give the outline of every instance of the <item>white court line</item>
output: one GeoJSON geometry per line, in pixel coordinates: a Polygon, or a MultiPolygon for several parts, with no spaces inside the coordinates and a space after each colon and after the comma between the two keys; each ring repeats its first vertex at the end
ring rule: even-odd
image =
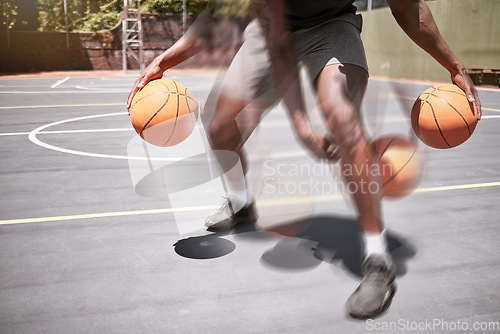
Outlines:
{"type": "Polygon", "coordinates": [[[130,90],[124,91],[126,90],[120,91],[101,91],[95,90],[97,91],[91,90],[67,90],[63,91],[55,90],[48,90],[44,91],[0,91],[0,94],[76,94],[97,93],[128,93],[129,91],[130,90]]]}
{"type": "Polygon", "coordinates": [[[29,132],[17,132],[13,133],[0,133],[0,136],[15,136],[24,135],[28,135],[31,133],[29,132]]]}
{"type": "Polygon", "coordinates": [[[74,88],[90,92],[130,92],[130,86],[121,86],[124,87],[129,87],[129,88],[125,89],[113,89],[113,87],[87,87],[78,85],[74,88]]]}
{"type": "MultiPolygon", "coordinates": [[[[37,133],[41,135],[44,134],[63,134],[84,133],[94,133],[115,132],[125,132],[132,131],[135,129],[131,128],[112,128],[108,129],[97,129],[75,130],[67,130],[49,131],[45,131],[39,132],[37,133]]],[[[28,135],[32,132],[18,132],[16,133],[0,133],[0,136],[13,136],[24,135],[28,135]]]]}
{"type": "MultiPolygon", "coordinates": [[[[7,225],[49,222],[76,220],[103,218],[108,217],[131,216],[137,215],[160,214],[180,212],[190,212],[214,209],[216,206],[208,205],[196,206],[172,208],[145,210],[111,212],[87,214],[59,216],[34,218],[16,219],[0,220],[0,225],[7,225]]],[[[500,182],[489,182],[484,183],[457,185],[436,187],[422,188],[416,190],[415,193],[422,193],[444,191],[459,190],[500,186],[500,182]]],[[[311,200],[311,197],[299,197],[291,199],[283,199],[277,198],[264,201],[258,202],[260,206],[271,206],[279,204],[287,204],[292,205],[311,200]]],[[[313,199],[317,202],[328,202],[341,200],[344,198],[342,194],[334,194],[327,196],[314,196],[313,199]]]]}
{"type": "Polygon", "coordinates": [[[97,103],[95,104],[77,104],[55,105],[43,105],[21,106],[4,106],[0,107],[0,110],[7,109],[22,109],[41,108],[57,108],[72,107],[70,108],[77,107],[84,107],[105,106],[126,106],[126,103],[97,103]]]}
{"type": "MultiPolygon", "coordinates": [[[[45,131],[38,132],[37,135],[52,134],[67,134],[80,133],[119,132],[125,132],[132,131],[132,128],[111,128],[109,129],[96,129],[74,130],[45,131]]],[[[287,127],[291,125],[287,122],[270,122],[268,123],[263,123],[258,126],[262,127],[287,127]]],[[[21,136],[28,135],[32,132],[14,132],[12,133],[0,133],[0,137],[3,136],[21,136]]],[[[409,120],[402,118],[396,118],[384,120],[384,122],[405,122],[409,120]]],[[[500,115],[488,115],[486,116],[482,116],[482,119],[499,119],[500,115]]],[[[201,126],[197,125],[196,128],[201,128],[201,126]]],[[[289,154],[284,155],[289,157],[289,154]]],[[[291,155],[296,157],[296,154],[291,155]]]]}
{"type": "MultiPolygon", "coordinates": [[[[121,132],[132,131],[134,130],[131,126],[126,128],[121,128],[99,129],[92,129],[70,130],[44,131],[37,132],[37,135],[50,134],[62,134],[85,133],[112,132],[121,132]]],[[[260,127],[288,127],[290,124],[287,122],[270,122],[266,123],[260,124],[260,127]]],[[[28,135],[32,132],[14,132],[10,133],[0,133],[0,136],[11,136],[28,135]]],[[[114,113],[108,115],[124,115],[128,113],[124,112],[122,113],[114,113]]],[[[200,125],[198,125],[194,128],[199,129],[204,127],[200,125]]],[[[96,117],[96,119],[99,115],[95,116],[85,116],[91,118],[96,117]]],[[[69,123],[69,120],[64,121],[69,123]]]]}
{"type": "Polygon", "coordinates": [[[67,78],[64,78],[60,80],[57,81],[57,82],[50,86],[50,88],[55,88],[62,84],[63,83],[70,79],[70,77],[65,77],[67,78]]]}

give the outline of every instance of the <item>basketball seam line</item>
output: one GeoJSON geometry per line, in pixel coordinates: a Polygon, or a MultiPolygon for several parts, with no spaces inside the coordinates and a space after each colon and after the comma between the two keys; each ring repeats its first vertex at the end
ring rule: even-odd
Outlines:
{"type": "Polygon", "coordinates": [[[174,84],[176,87],[177,91],[175,92],[170,92],[170,88],[165,83],[161,82],[158,83],[164,86],[168,89],[170,93],[176,94],[182,96],[184,96],[190,99],[195,102],[198,102],[195,99],[187,95],[187,93],[188,89],[186,87],[186,90],[184,94],[180,92],[176,82],[173,80],[171,80],[174,84]]]}
{"type": "Polygon", "coordinates": [[[161,110],[168,102],[170,98],[170,88],[160,81],[157,81],[155,82],[166,87],[168,91],[169,92],[159,92],[150,94],[142,98],[141,99],[141,100],[147,97],[161,93],[168,93],[168,96],[165,102],[150,118],[143,127],[139,134],[141,137],[142,138],[144,139],[143,133],[147,127],[156,116],[161,110]]]}
{"type": "Polygon", "coordinates": [[[162,106],[155,112],[144,126],[140,133],[140,135],[143,139],[143,133],[148,126],[157,115],[166,105],[170,99],[171,94],[169,94],[166,100],[162,106]]]}
{"type": "Polygon", "coordinates": [[[135,106],[136,105],[141,101],[146,98],[154,95],[165,94],[170,92],[155,92],[150,94],[146,96],[145,96],[142,97],[138,100],[132,105],[131,105],[130,109],[134,108],[135,106]]]}
{"type": "MultiPolygon", "coordinates": [[[[444,92],[447,92],[457,94],[461,96],[466,97],[466,96],[465,92],[461,91],[457,92],[457,91],[442,89],[439,88],[444,86],[445,85],[441,85],[436,87],[435,86],[433,93],[436,89],[437,90],[444,92]]],[[[472,113],[474,117],[476,114],[476,109],[474,105],[474,110],[472,110],[472,113]]],[[[432,91],[431,93],[428,94],[432,94],[432,91]]]]}
{"type": "Polygon", "coordinates": [[[180,108],[179,104],[180,98],[178,87],[175,81],[173,81],[174,84],[176,88],[176,93],[178,94],[174,94],[177,96],[177,109],[174,124],[170,135],[166,142],[161,146],[166,146],[173,136],[177,123],[180,108]]]}
{"type": "Polygon", "coordinates": [[[471,131],[469,125],[467,121],[459,111],[452,105],[447,101],[439,96],[435,95],[432,96],[436,97],[441,100],[447,104],[459,115],[466,125],[467,127],[469,136],[471,135],[471,131]]]}
{"type": "MultiPolygon", "coordinates": [[[[189,89],[185,88],[185,95],[184,95],[186,98],[186,104],[189,111],[192,125],[192,127],[193,129],[196,124],[196,118],[193,111],[192,112],[189,104],[187,100],[189,98],[187,94],[188,90],[189,89]]],[[[197,103],[196,100],[195,102],[197,103]]]]}
{"type": "Polygon", "coordinates": [[[443,89],[441,89],[439,88],[443,86],[441,85],[442,86],[434,87],[434,91],[438,90],[440,91],[452,93],[462,95],[460,96],[465,96],[465,93],[463,92],[459,92],[451,90],[443,89]]]}
{"type": "Polygon", "coordinates": [[[393,142],[394,142],[397,137],[392,137],[390,141],[382,151],[378,159],[379,163],[380,162],[383,155],[388,149],[393,142]]]}
{"type": "MultiPolygon", "coordinates": [[[[415,155],[415,154],[417,150],[418,149],[414,149],[411,155],[403,166],[392,176],[385,182],[382,185],[383,188],[384,186],[395,178],[410,162],[415,155]]],[[[411,184],[417,183],[416,181],[411,184]]]]}
{"type": "Polygon", "coordinates": [[[440,133],[442,138],[446,144],[447,145],[448,145],[450,149],[452,147],[447,141],[440,127],[435,113],[434,110],[433,105],[426,101],[424,102],[426,103],[430,106],[433,117],[436,125],[440,133]]]}

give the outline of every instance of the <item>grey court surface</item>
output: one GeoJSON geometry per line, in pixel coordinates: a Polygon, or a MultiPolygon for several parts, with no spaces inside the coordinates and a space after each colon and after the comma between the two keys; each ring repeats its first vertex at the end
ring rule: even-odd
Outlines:
{"type": "MultiPolygon", "coordinates": [[[[0,78],[0,188],[0,333],[499,333],[500,311],[500,172],[500,90],[479,89],[484,115],[471,139],[455,149],[439,150],[421,146],[421,154],[425,161],[423,180],[417,192],[399,200],[384,200],[384,215],[388,230],[389,246],[398,267],[398,291],[388,312],[374,321],[355,321],[344,316],[344,303],[359,283],[360,244],[352,206],[332,183],[328,169],[311,159],[295,141],[282,107],[275,108],[263,121],[257,137],[251,139],[249,151],[253,161],[264,163],[259,175],[276,183],[262,181],[259,206],[263,222],[293,221],[281,235],[248,226],[222,236],[204,230],[203,219],[221,200],[222,186],[206,156],[206,143],[201,123],[187,141],[175,147],[158,149],[144,144],[133,131],[124,104],[136,76],[75,77],[63,75],[53,78],[0,78]],[[305,196],[292,187],[305,183],[312,188],[305,196]],[[291,187],[273,194],[267,187],[291,187]]],[[[389,133],[407,134],[409,130],[407,118],[414,99],[433,83],[390,82],[374,78],[370,82],[364,108],[368,130],[373,138],[389,133]]],[[[184,83],[202,102],[214,81],[214,73],[174,72],[170,77],[184,83]]]]}

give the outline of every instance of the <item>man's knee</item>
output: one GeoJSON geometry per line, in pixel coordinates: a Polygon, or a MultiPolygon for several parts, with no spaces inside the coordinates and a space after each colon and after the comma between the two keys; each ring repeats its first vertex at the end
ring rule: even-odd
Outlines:
{"type": "Polygon", "coordinates": [[[342,149],[350,150],[362,142],[364,138],[364,134],[360,118],[357,110],[351,105],[349,103],[343,104],[331,105],[326,112],[327,129],[333,136],[342,149]]]}
{"type": "Polygon", "coordinates": [[[241,140],[241,135],[235,120],[227,119],[218,117],[214,117],[208,126],[207,132],[207,136],[212,149],[227,150],[235,150],[239,148],[241,140]]]}
{"type": "Polygon", "coordinates": [[[207,136],[212,148],[219,148],[217,147],[221,145],[221,137],[223,134],[223,125],[219,122],[215,121],[212,119],[209,123],[207,129],[207,136]]]}

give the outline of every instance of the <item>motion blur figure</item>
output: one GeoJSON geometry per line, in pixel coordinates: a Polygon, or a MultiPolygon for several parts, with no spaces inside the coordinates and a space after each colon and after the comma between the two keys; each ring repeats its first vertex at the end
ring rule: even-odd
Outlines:
{"type": "MultiPolygon", "coordinates": [[[[203,118],[211,147],[224,173],[223,177],[230,197],[219,211],[207,218],[205,224],[211,232],[228,230],[239,224],[256,222],[257,216],[254,200],[245,178],[247,170],[243,146],[266,110],[274,106],[282,99],[288,112],[298,139],[319,159],[338,161],[343,169],[369,170],[378,166],[361,123],[360,106],[368,83],[368,69],[361,37],[362,20],[351,0],[251,0],[254,18],[245,30],[243,44],[229,67],[221,87],[211,93],[206,105],[203,118]],[[315,92],[317,101],[325,120],[326,133],[316,133],[312,130],[301,92],[298,63],[306,68],[315,92]]],[[[363,235],[365,259],[362,264],[363,278],[359,286],[346,303],[346,312],[354,318],[365,319],[379,316],[389,307],[395,292],[395,267],[388,252],[381,210],[381,192],[366,191],[361,185],[380,181],[376,173],[343,173],[346,183],[359,185],[352,194],[363,235]]],[[[476,91],[463,65],[451,51],[440,34],[428,7],[423,0],[388,0],[393,15],[401,27],[413,41],[426,51],[450,72],[451,80],[466,92],[469,101],[480,107],[476,91]]],[[[129,99],[148,82],[162,77],[164,71],[192,56],[207,46],[207,32],[211,26],[211,15],[217,3],[212,3],[178,42],[153,61],[135,83],[129,99]]]]}

